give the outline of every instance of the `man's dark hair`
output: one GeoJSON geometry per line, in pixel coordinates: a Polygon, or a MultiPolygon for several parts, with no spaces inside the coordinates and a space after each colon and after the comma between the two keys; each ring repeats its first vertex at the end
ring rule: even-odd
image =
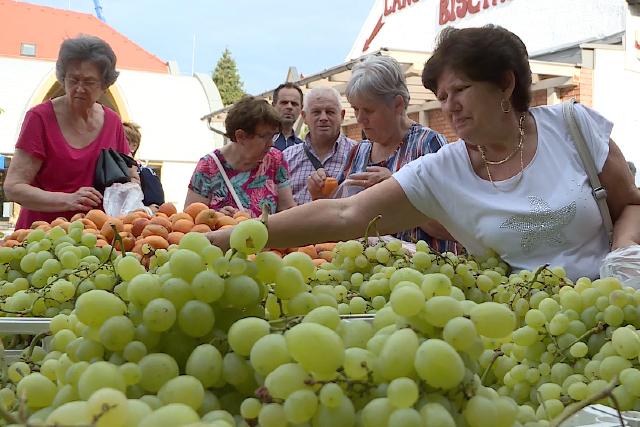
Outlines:
{"type": "Polygon", "coordinates": [[[278,96],[281,89],[286,88],[293,89],[297,90],[300,95],[300,104],[302,107],[303,103],[303,93],[300,87],[294,83],[290,82],[286,82],[286,83],[281,84],[274,90],[273,95],[273,100],[272,105],[276,105],[278,100],[278,96]]]}

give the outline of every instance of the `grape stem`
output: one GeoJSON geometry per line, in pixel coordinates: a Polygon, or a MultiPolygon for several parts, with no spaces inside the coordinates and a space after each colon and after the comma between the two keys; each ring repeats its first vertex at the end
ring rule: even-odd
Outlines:
{"type": "Polygon", "coordinates": [[[489,364],[485,369],[482,375],[480,380],[482,385],[483,383],[484,385],[484,381],[490,370],[493,365],[497,359],[499,357],[505,354],[499,349],[496,349],[489,364]]]}
{"type": "Polygon", "coordinates": [[[378,220],[382,219],[382,215],[377,215],[369,222],[365,231],[364,237],[364,241],[365,245],[368,245],[368,240],[372,227],[378,238],[380,237],[376,224],[378,220]]]}
{"type": "MultiPolygon", "coordinates": [[[[599,333],[604,331],[606,326],[603,322],[598,322],[598,324],[584,333],[580,337],[576,338],[573,342],[564,348],[559,350],[563,357],[560,362],[564,362],[568,357],[564,352],[568,350],[575,344],[582,341],[590,336],[595,333],[599,333]]],[[[555,364],[555,357],[554,362],[555,364]]]]}
{"type": "Polygon", "coordinates": [[[618,405],[617,399],[613,396],[612,392],[618,384],[618,377],[615,377],[604,389],[587,399],[582,401],[576,402],[576,404],[570,411],[564,412],[550,422],[550,427],[557,427],[562,423],[581,410],[586,407],[606,397],[611,398],[619,417],[620,425],[624,427],[625,426],[623,418],[618,405]]]}
{"type": "Polygon", "coordinates": [[[45,331],[33,337],[25,354],[25,359],[30,361],[35,347],[37,343],[43,340],[46,336],[50,335],[50,331],[45,331]]]}

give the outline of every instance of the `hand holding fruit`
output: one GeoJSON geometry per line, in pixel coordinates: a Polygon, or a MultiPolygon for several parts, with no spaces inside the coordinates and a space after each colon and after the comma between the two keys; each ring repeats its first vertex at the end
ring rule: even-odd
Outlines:
{"type": "Polygon", "coordinates": [[[64,194],[65,204],[66,210],[71,211],[88,211],[94,208],[102,206],[102,194],[93,187],[82,187],[73,193],[68,193],[64,194]]]}
{"type": "Polygon", "coordinates": [[[366,172],[362,172],[349,175],[347,181],[349,185],[354,185],[361,186],[367,188],[379,183],[380,182],[387,179],[392,176],[391,171],[385,167],[377,166],[371,166],[366,168],[366,172]]]}
{"type": "Polygon", "coordinates": [[[327,176],[323,168],[321,168],[316,170],[308,177],[307,182],[307,187],[310,194],[313,200],[324,198],[323,191],[324,182],[327,176]]]}

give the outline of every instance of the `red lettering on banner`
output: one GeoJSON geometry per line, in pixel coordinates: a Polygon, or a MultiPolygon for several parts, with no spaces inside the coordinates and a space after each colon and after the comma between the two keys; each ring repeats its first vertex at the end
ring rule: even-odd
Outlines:
{"type": "Polygon", "coordinates": [[[413,4],[418,3],[419,0],[385,0],[384,16],[387,16],[405,8],[405,7],[413,4]],[[391,3],[391,5],[388,4],[391,3]]]}
{"type": "Polygon", "coordinates": [[[457,0],[458,5],[456,9],[456,16],[461,19],[465,17],[467,13],[468,7],[468,0],[457,0]]]}
{"type": "MultiPolygon", "coordinates": [[[[482,9],[486,9],[498,5],[498,0],[440,0],[439,22],[441,26],[449,22],[464,18],[468,14],[474,14],[479,12],[482,4],[482,9]]],[[[500,4],[505,2],[508,0],[499,0],[500,4]]]]}

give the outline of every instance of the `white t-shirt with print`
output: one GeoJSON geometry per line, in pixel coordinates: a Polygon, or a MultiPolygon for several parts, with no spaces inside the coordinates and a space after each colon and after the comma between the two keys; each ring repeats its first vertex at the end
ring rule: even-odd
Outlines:
{"type": "MultiPolygon", "coordinates": [[[[584,276],[597,279],[601,262],[608,251],[608,238],[587,176],[564,119],[561,105],[530,108],[530,112],[535,120],[538,136],[537,150],[531,162],[525,167],[521,181],[518,175],[504,181],[494,182],[501,192],[489,181],[481,178],[474,172],[464,142],[460,140],[444,147],[435,154],[421,157],[408,164],[393,175],[400,184],[411,203],[424,214],[441,222],[458,241],[464,245],[471,254],[482,255],[492,249],[516,270],[534,270],[542,264],[565,267],[569,277],[575,279],[584,276]]],[[[608,155],[612,123],[594,111],[578,104],[575,115],[600,174],[608,155]]]]}

